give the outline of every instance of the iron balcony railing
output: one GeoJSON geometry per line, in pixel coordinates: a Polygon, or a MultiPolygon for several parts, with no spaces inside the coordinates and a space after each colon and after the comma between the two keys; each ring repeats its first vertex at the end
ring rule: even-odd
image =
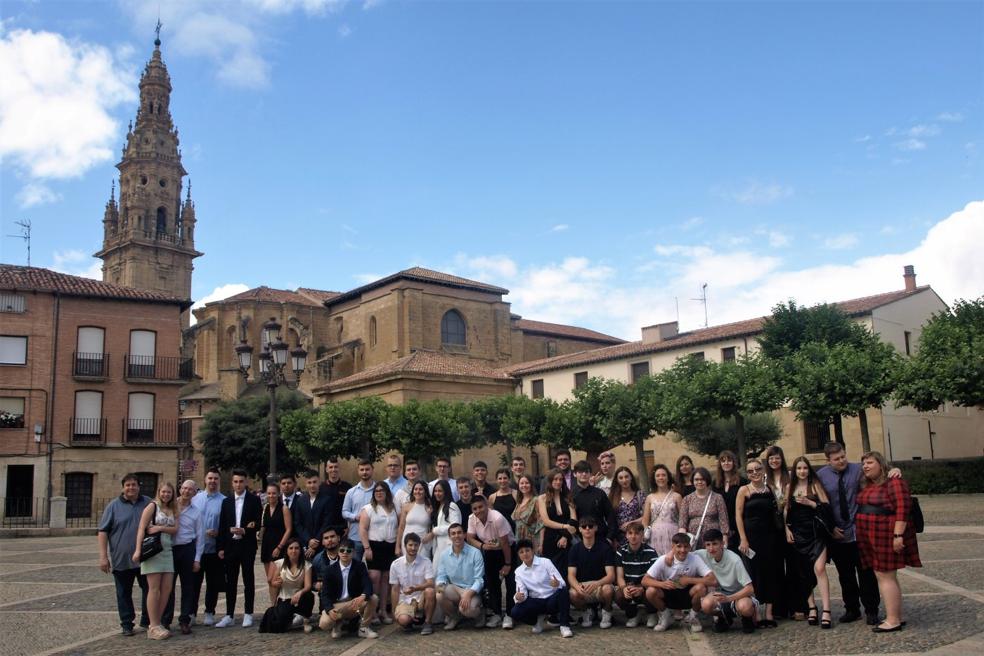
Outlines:
{"type": "Polygon", "coordinates": [[[106,442],[107,419],[102,417],[88,418],[72,417],[70,420],[70,431],[71,441],[73,445],[102,445],[106,442]]]}
{"type": "Polygon", "coordinates": [[[194,375],[194,360],[190,358],[134,355],[125,354],[124,359],[125,368],[124,373],[127,379],[133,378],[170,381],[190,380],[194,375]]]}
{"type": "Polygon", "coordinates": [[[74,359],[73,375],[76,377],[82,377],[103,378],[108,376],[110,356],[106,353],[81,353],[77,352],[72,354],[74,359]]]}
{"type": "Polygon", "coordinates": [[[191,421],[187,419],[165,420],[131,418],[127,417],[123,421],[123,443],[127,445],[170,446],[191,444],[191,421]]]}

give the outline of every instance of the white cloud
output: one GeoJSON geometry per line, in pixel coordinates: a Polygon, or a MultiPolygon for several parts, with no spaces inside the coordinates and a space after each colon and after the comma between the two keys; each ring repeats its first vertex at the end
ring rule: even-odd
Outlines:
{"type": "Polygon", "coordinates": [[[353,274],[352,277],[360,286],[366,284],[373,282],[380,279],[384,277],[382,275],[374,273],[361,273],[357,274],[353,274]]]}
{"type": "Polygon", "coordinates": [[[52,254],[52,261],[50,268],[55,271],[98,280],[102,280],[102,261],[93,257],[88,253],[75,249],[63,251],[57,251],[52,254]]]}
{"type": "MultiPolygon", "coordinates": [[[[130,66],[104,47],[79,41],[71,41],[56,33],[16,30],[0,34],[0,137],[0,158],[32,182],[43,179],[60,179],[80,176],[92,167],[111,159],[118,141],[118,124],[110,113],[119,105],[132,102],[136,97],[136,76],[130,66]]],[[[41,201],[46,197],[39,189],[22,191],[25,200],[41,201]]]]}
{"type": "Polygon", "coordinates": [[[738,203],[746,205],[767,205],[792,196],[794,192],[793,187],[773,182],[748,181],[744,186],[736,189],[717,189],[718,195],[738,203]]]}
{"type": "Polygon", "coordinates": [[[685,220],[681,225],[681,230],[688,231],[700,226],[705,222],[704,218],[700,216],[694,216],[685,220]]]}
{"type": "Polygon", "coordinates": [[[904,151],[920,151],[925,149],[927,145],[925,141],[915,138],[908,138],[895,144],[898,149],[904,151]]]}
{"type": "Polygon", "coordinates": [[[17,201],[20,207],[24,209],[40,205],[53,203],[61,200],[62,195],[54,191],[48,186],[39,182],[28,182],[17,194],[17,201]]]}
{"type": "Polygon", "coordinates": [[[353,30],[348,24],[344,24],[338,27],[337,33],[342,39],[350,36],[353,30]]]}
{"type": "Polygon", "coordinates": [[[561,232],[565,231],[569,229],[569,224],[557,224],[552,226],[550,230],[552,232],[561,232]]]}
{"type": "MultiPolygon", "coordinates": [[[[249,286],[242,283],[228,283],[214,288],[213,291],[195,302],[192,306],[192,310],[203,307],[207,304],[212,302],[221,300],[249,290],[249,286]]],[[[194,324],[197,320],[192,312],[191,317],[191,323],[194,324]]]]}
{"type": "Polygon", "coordinates": [[[516,263],[509,257],[502,255],[470,257],[460,252],[455,258],[455,269],[460,268],[466,270],[469,276],[473,276],[481,280],[486,280],[491,282],[514,279],[518,271],[516,263]]]}
{"type": "Polygon", "coordinates": [[[755,234],[766,238],[770,247],[773,248],[780,248],[788,246],[792,242],[792,238],[788,235],[778,230],[759,229],[755,231],[755,234]]]}
{"type": "Polygon", "coordinates": [[[857,234],[851,233],[843,233],[841,234],[826,238],[824,241],[824,247],[833,250],[840,250],[853,248],[858,245],[859,241],[857,234]]]}
{"type": "Polygon", "coordinates": [[[872,138],[870,134],[865,134],[864,136],[858,137],[854,139],[854,142],[859,143],[864,143],[869,142],[872,138]]]}
{"type": "Polygon", "coordinates": [[[964,117],[962,113],[958,112],[941,112],[936,118],[937,120],[945,122],[959,122],[963,121],[964,117]]]}
{"type": "Polygon", "coordinates": [[[346,3],[346,0],[247,0],[247,4],[266,12],[282,14],[291,12],[299,9],[310,15],[319,15],[328,12],[336,12],[342,9],[346,3]]]}
{"type": "Polygon", "coordinates": [[[911,137],[924,137],[937,136],[940,132],[939,126],[932,124],[918,124],[908,129],[907,134],[911,137]]]}

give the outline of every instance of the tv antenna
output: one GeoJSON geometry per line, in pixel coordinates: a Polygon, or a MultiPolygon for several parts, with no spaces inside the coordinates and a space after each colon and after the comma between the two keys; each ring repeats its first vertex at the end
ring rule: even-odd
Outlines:
{"type": "Polygon", "coordinates": [[[705,319],[704,327],[707,328],[708,326],[708,320],[707,297],[707,292],[706,292],[708,285],[707,283],[703,283],[701,287],[701,294],[699,298],[694,298],[689,300],[699,302],[703,305],[704,309],[705,319]]]}
{"type": "Polygon", "coordinates": [[[31,267],[31,223],[30,219],[20,221],[16,221],[15,224],[21,228],[21,234],[14,234],[6,235],[9,237],[18,238],[23,240],[26,242],[27,252],[27,266],[31,267]]]}

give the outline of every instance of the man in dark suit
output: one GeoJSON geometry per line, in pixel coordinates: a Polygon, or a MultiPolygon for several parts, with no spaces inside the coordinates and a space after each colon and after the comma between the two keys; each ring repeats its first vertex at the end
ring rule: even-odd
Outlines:
{"type": "Polygon", "coordinates": [[[296,535],[305,548],[305,558],[310,562],[321,547],[321,537],[328,526],[328,514],[330,503],[330,498],[325,488],[321,483],[318,473],[314,471],[309,471],[304,474],[306,492],[300,495],[293,504],[292,515],[296,535]]]}
{"type": "Polygon", "coordinates": [[[369,626],[379,600],[373,593],[373,589],[366,566],[361,562],[353,558],[354,544],[350,538],[343,538],[338,547],[338,560],[325,567],[320,596],[322,612],[319,623],[320,628],[325,631],[330,631],[333,639],[341,637],[341,623],[359,617],[358,637],[363,638],[377,638],[378,634],[369,626]]]}
{"type": "Polygon", "coordinates": [[[222,500],[217,543],[218,557],[224,562],[226,574],[226,615],[215,627],[222,628],[232,625],[236,602],[239,571],[242,570],[244,587],[245,605],[242,627],[252,627],[255,594],[254,565],[257,547],[257,533],[261,521],[262,507],[259,499],[246,488],[246,472],[236,468],[232,473],[233,495],[222,500]]]}
{"type": "Polygon", "coordinates": [[[346,536],[348,525],[342,514],[342,509],[347,490],[351,488],[351,484],[341,479],[339,462],[337,458],[328,460],[326,464],[326,480],[322,487],[328,499],[328,504],[326,512],[326,519],[327,527],[334,527],[338,532],[340,536],[346,536]]]}
{"type": "Polygon", "coordinates": [[[281,502],[285,505],[286,509],[291,511],[293,516],[294,507],[294,503],[304,494],[296,489],[296,481],[294,475],[285,473],[281,475],[279,483],[281,494],[281,502]]]}

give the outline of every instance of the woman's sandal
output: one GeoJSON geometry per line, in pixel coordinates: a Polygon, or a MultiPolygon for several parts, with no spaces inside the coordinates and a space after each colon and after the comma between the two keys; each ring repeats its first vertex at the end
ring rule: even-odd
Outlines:
{"type": "Polygon", "coordinates": [[[831,611],[826,609],[822,611],[823,618],[820,622],[821,629],[832,629],[831,611]]]}
{"type": "Polygon", "coordinates": [[[818,610],[816,606],[808,608],[809,612],[807,619],[807,623],[812,626],[817,626],[819,622],[818,619],[818,610]]]}
{"type": "Polygon", "coordinates": [[[880,625],[873,627],[872,630],[873,633],[884,633],[901,631],[905,624],[906,623],[901,623],[893,627],[884,627],[884,628],[880,625]]]}

